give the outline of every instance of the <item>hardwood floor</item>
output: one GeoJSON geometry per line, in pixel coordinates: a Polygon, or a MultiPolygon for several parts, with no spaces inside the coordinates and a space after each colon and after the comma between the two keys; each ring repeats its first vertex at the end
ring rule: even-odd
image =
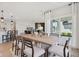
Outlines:
{"type": "Polygon", "coordinates": [[[8,43],[4,43],[0,44],[0,57],[12,57],[10,52],[11,44],[12,46],[11,42],[6,42],[8,43]]]}

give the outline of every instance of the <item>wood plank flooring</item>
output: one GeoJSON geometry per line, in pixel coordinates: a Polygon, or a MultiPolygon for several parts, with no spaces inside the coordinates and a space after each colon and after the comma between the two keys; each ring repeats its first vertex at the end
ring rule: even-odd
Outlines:
{"type": "Polygon", "coordinates": [[[4,43],[0,44],[0,57],[12,57],[10,52],[11,44],[12,46],[11,42],[6,42],[8,43],[4,43]]]}

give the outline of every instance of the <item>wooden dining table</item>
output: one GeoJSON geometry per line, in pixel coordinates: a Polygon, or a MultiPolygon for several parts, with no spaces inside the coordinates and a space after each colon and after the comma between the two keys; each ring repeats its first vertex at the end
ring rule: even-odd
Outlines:
{"type": "Polygon", "coordinates": [[[48,56],[48,52],[49,47],[53,44],[55,39],[59,39],[55,36],[50,36],[44,35],[40,36],[40,35],[28,34],[23,34],[18,36],[26,38],[25,40],[28,40],[33,41],[38,43],[42,43],[48,45],[48,46],[45,50],[47,51],[46,54],[46,56],[48,56]]]}
{"type": "Polygon", "coordinates": [[[28,34],[23,34],[19,36],[26,38],[26,40],[29,40],[37,42],[46,44],[51,45],[52,45],[55,39],[57,39],[57,37],[56,36],[52,36],[42,35],[43,36],[38,35],[28,34]]]}

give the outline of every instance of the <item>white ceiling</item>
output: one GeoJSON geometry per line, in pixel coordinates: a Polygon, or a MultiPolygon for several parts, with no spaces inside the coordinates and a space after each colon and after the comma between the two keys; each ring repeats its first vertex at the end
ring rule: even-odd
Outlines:
{"type": "Polygon", "coordinates": [[[42,15],[42,11],[43,12],[47,10],[54,9],[60,7],[64,5],[66,5],[70,2],[13,2],[15,3],[11,2],[10,3],[8,2],[3,2],[5,3],[0,2],[0,10],[3,9],[5,13],[5,17],[7,14],[7,16],[12,14],[13,16],[19,20],[28,20],[28,21],[32,20],[36,20],[41,19],[42,15]]]}

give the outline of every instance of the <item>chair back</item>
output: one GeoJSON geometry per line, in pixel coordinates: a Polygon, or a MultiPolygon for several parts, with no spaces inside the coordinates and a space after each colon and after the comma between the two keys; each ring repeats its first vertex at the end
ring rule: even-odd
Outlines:
{"type": "Polygon", "coordinates": [[[12,41],[12,51],[15,51],[15,55],[18,55],[18,51],[19,51],[21,47],[22,49],[22,40],[21,36],[17,36],[15,40],[12,41]]]}
{"type": "Polygon", "coordinates": [[[23,38],[23,41],[24,49],[26,45],[27,47],[32,49],[32,58],[34,55],[34,51],[32,41],[28,40],[30,39],[23,38]]]}
{"type": "Polygon", "coordinates": [[[66,41],[64,46],[63,53],[64,57],[69,57],[69,51],[65,50],[70,48],[69,47],[68,45],[70,40],[70,36],[67,41],[66,39],[66,41]]]}
{"type": "Polygon", "coordinates": [[[11,32],[9,31],[7,31],[7,37],[10,38],[11,32]]]}

